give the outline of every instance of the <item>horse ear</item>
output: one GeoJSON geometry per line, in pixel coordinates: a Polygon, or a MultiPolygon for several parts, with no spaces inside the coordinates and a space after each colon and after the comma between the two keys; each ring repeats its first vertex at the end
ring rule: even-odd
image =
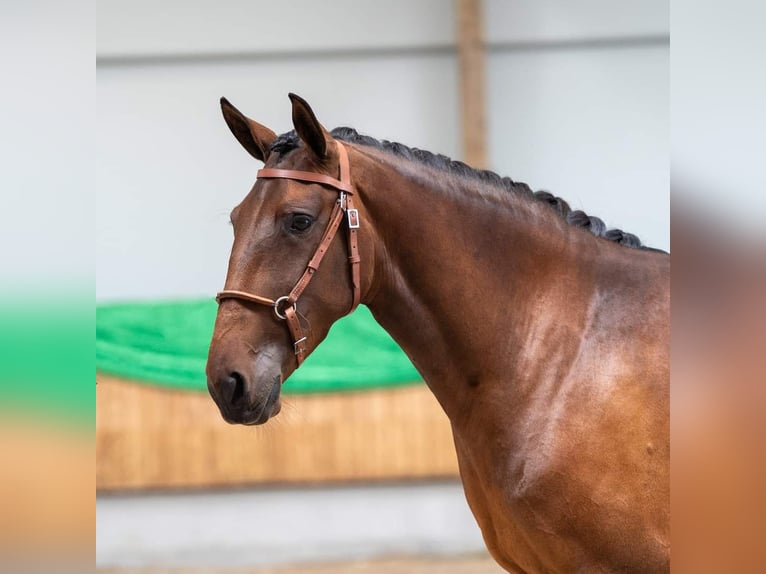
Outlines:
{"type": "Polygon", "coordinates": [[[330,136],[324,128],[318,121],[314,113],[309,105],[304,99],[293,93],[289,93],[289,97],[292,103],[292,116],[294,127],[298,135],[314,153],[321,160],[325,157],[327,149],[327,141],[330,136]]]}
{"type": "Polygon", "coordinates": [[[221,107],[224,118],[230,130],[243,147],[255,158],[265,163],[270,152],[270,146],[278,136],[273,131],[262,125],[248,118],[230,103],[227,99],[222,97],[220,100],[221,107]]]}

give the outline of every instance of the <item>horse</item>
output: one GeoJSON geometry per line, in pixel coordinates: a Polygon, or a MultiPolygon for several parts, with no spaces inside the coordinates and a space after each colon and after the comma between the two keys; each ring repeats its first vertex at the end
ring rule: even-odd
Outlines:
{"type": "Polygon", "coordinates": [[[547,192],[532,192],[527,185],[421,150],[361,135],[351,128],[324,129],[306,100],[291,93],[293,131],[280,135],[247,117],[222,97],[221,106],[225,122],[244,149],[265,165],[248,195],[231,211],[234,239],[206,366],[208,388],[224,419],[232,424],[262,424],[280,412],[280,387],[327,335],[331,325],[362,302],[409,357],[449,418],[466,498],[492,557],[508,572],[660,572],[669,570],[669,253],[644,247],[635,235],[611,228],[547,192]]]}

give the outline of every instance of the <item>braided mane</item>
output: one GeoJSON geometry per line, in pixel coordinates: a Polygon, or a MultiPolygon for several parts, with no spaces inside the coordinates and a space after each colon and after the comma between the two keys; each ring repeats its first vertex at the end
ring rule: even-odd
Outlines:
{"type": "MultiPolygon", "coordinates": [[[[587,214],[581,210],[572,210],[566,201],[546,191],[533,191],[527,184],[513,181],[510,177],[503,177],[492,171],[475,169],[460,161],[454,160],[444,155],[406,146],[400,143],[376,139],[366,135],[359,134],[355,129],[348,127],[339,127],[332,130],[331,134],[334,138],[347,142],[386,151],[400,157],[407,159],[454,174],[479,180],[514,193],[518,193],[548,205],[570,225],[588,230],[594,235],[631,248],[663,252],[664,251],[643,245],[637,236],[619,229],[608,229],[602,219],[587,214]]],[[[297,133],[293,130],[279,136],[271,145],[270,150],[282,155],[299,147],[300,141],[297,133]]]]}

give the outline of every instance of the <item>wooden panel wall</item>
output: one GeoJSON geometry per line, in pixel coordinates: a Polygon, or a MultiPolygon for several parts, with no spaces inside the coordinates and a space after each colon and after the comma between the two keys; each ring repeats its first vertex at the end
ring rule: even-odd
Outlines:
{"type": "Polygon", "coordinates": [[[40,412],[32,409],[11,412],[4,408],[0,414],[0,452],[3,461],[0,473],[0,572],[24,571],[24,565],[35,563],[38,568],[47,562],[46,557],[55,557],[56,570],[67,571],[68,560],[80,560],[85,556],[92,566],[93,546],[96,534],[94,517],[95,501],[93,497],[94,467],[94,448],[92,435],[86,425],[73,425],[65,419],[60,420],[53,416],[41,417],[40,412]],[[10,568],[16,558],[22,559],[16,568],[10,568]]]}
{"type": "Polygon", "coordinates": [[[461,116],[463,161],[474,167],[485,169],[488,167],[486,126],[485,77],[485,44],[483,30],[482,0],[458,0],[457,5],[458,18],[457,37],[459,72],[460,78],[459,85],[461,116]]]}
{"type": "Polygon", "coordinates": [[[224,422],[208,394],[167,389],[99,375],[97,389],[97,488],[103,490],[149,489],[210,487],[266,483],[298,483],[456,477],[457,465],[449,423],[437,402],[425,385],[351,393],[283,397],[282,413],[262,427],[231,426],[224,422]]]}

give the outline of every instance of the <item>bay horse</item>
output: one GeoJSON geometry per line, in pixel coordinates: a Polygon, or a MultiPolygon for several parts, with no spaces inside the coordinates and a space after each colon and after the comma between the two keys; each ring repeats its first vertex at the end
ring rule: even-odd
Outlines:
{"type": "Polygon", "coordinates": [[[548,193],[534,193],[525,185],[424,151],[364,136],[347,127],[327,132],[305,100],[291,93],[293,131],[279,136],[221,99],[225,121],[242,147],[265,165],[249,194],[231,212],[234,240],[206,367],[208,388],[226,422],[261,425],[280,411],[280,385],[323,340],[332,324],[362,302],[411,359],[450,420],[466,497],[493,558],[509,572],[660,572],[669,570],[669,254],[643,247],[634,235],[612,229],[548,193]]]}

